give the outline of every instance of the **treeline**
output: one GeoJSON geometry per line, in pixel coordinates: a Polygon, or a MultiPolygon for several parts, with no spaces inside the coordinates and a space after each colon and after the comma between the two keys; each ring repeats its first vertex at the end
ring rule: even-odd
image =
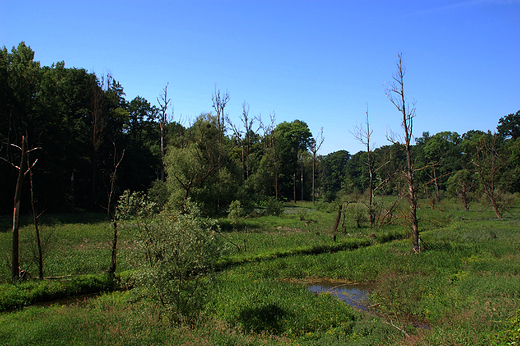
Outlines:
{"type": "MultiPolygon", "coordinates": [[[[351,155],[346,151],[338,151],[325,156],[316,155],[323,141],[322,133],[313,135],[305,122],[298,120],[277,124],[274,112],[267,121],[249,114],[249,105],[244,102],[239,124],[230,123],[226,110],[229,94],[216,89],[212,99],[214,112],[202,114],[187,126],[171,120],[171,101],[166,87],[158,98],[158,107],[139,96],[129,101],[125,97],[124,88],[110,75],[98,76],[84,69],[66,68],[63,61],[44,67],[34,60],[34,52],[22,42],[10,52],[4,47],[0,54],[0,137],[2,162],[0,166],[0,209],[3,214],[12,212],[18,170],[12,166],[20,166],[22,138],[27,141],[28,165],[33,172],[32,186],[38,209],[53,212],[72,212],[76,209],[98,211],[107,208],[110,194],[117,195],[125,190],[146,191],[160,204],[169,203],[183,209],[188,199],[198,203],[206,215],[226,214],[232,201],[240,201],[242,209],[276,200],[313,200],[318,196],[330,201],[347,194],[364,193],[371,183],[377,194],[399,194],[402,183],[399,173],[406,160],[402,145],[395,144],[351,155]]],[[[459,135],[450,131],[432,135],[424,133],[412,148],[421,194],[439,200],[446,191],[461,196],[465,193],[493,191],[495,195],[520,191],[520,169],[520,111],[500,119],[496,134],[472,131],[459,135]]],[[[30,189],[26,178],[23,188],[22,207],[28,210],[30,189]]]]}

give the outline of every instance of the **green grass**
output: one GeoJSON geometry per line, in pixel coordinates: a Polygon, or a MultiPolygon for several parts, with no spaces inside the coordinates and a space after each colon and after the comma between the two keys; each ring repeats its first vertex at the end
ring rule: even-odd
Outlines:
{"type": "MultiPolygon", "coordinates": [[[[133,290],[103,295],[84,304],[46,307],[27,307],[19,311],[0,314],[0,339],[5,345],[40,344],[125,344],[129,345],[156,344],[260,345],[265,344],[344,345],[403,344],[426,345],[484,345],[505,343],[516,337],[520,302],[520,208],[515,206],[498,221],[492,211],[474,203],[467,213],[456,203],[446,200],[432,211],[426,202],[420,205],[419,216],[423,252],[413,254],[409,232],[398,215],[395,224],[381,229],[371,229],[364,223],[360,229],[347,220],[346,232],[338,233],[335,243],[330,232],[336,215],[322,206],[317,210],[309,203],[297,203],[279,217],[265,216],[233,222],[225,219],[219,221],[228,251],[221,260],[222,270],[216,275],[208,303],[200,324],[189,327],[173,324],[149,302],[135,294],[133,290]],[[371,302],[377,305],[379,317],[357,312],[327,294],[316,295],[308,291],[302,283],[316,279],[329,279],[345,282],[365,283],[372,287],[371,302]],[[414,323],[428,325],[430,329],[415,328],[414,323]],[[402,330],[411,335],[407,340],[402,330]]],[[[81,218],[62,215],[42,220],[42,232],[52,235],[46,263],[46,276],[54,276],[95,274],[100,278],[109,266],[112,231],[104,216],[90,215],[81,218]]],[[[132,231],[121,232],[118,271],[132,271],[135,266],[135,246],[132,231]]],[[[21,299],[26,306],[52,290],[32,283],[23,295],[7,294],[7,288],[0,296],[21,299]]],[[[28,246],[34,233],[32,226],[25,221],[21,231],[23,259],[29,258],[28,246]]],[[[3,217],[0,224],[7,231],[0,234],[0,249],[4,254],[10,251],[9,223],[3,217]]],[[[0,274],[1,281],[9,281],[9,268],[3,265],[0,274]]],[[[23,290],[21,285],[9,286],[11,292],[23,290]]],[[[34,272],[35,266],[27,265],[29,271],[34,272]]]]}
{"type": "MultiPolygon", "coordinates": [[[[44,277],[56,277],[70,275],[102,274],[106,271],[110,263],[111,249],[113,234],[112,228],[107,221],[106,215],[98,214],[64,214],[42,217],[40,228],[44,252],[44,277]]],[[[36,252],[35,231],[30,219],[26,217],[21,219],[20,236],[20,268],[27,271],[34,277],[38,277],[38,270],[34,258],[36,252]]],[[[134,234],[128,232],[120,232],[119,243],[119,271],[132,269],[135,264],[131,262],[134,257],[134,234]]],[[[0,234],[0,250],[3,264],[0,268],[0,283],[10,282],[10,268],[7,259],[11,257],[12,236],[9,228],[2,228],[0,234]]],[[[2,217],[1,225],[7,225],[6,217],[2,217]]]]}

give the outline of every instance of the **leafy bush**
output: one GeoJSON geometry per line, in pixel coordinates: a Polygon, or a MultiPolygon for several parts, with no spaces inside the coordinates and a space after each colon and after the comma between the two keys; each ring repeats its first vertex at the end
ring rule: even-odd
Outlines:
{"type": "Polygon", "coordinates": [[[213,270],[213,266],[219,255],[219,250],[213,230],[216,226],[213,220],[201,217],[199,209],[189,201],[185,207],[184,213],[174,210],[165,210],[156,215],[150,212],[154,207],[154,203],[149,201],[144,194],[132,194],[122,198],[119,207],[124,221],[123,227],[137,227],[138,244],[141,250],[141,267],[135,276],[136,283],[144,289],[145,293],[159,302],[175,321],[182,321],[191,322],[195,321],[203,307],[208,293],[210,293],[208,276],[213,270]],[[131,214],[137,215],[135,219],[127,218],[131,214]]]}
{"type": "Polygon", "coordinates": [[[316,210],[328,213],[333,213],[337,212],[337,208],[338,208],[336,203],[332,203],[332,201],[330,202],[316,202],[315,204],[315,208],[316,210]]]}
{"type": "Polygon", "coordinates": [[[283,213],[284,209],[284,203],[281,201],[276,200],[276,199],[272,197],[267,200],[266,207],[266,214],[268,215],[272,215],[277,216],[283,213]]]}
{"type": "Polygon", "coordinates": [[[299,208],[297,212],[297,216],[300,221],[305,221],[307,214],[308,210],[305,208],[299,208]]]}
{"type": "Polygon", "coordinates": [[[228,209],[228,218],[234,221],[240,218],[242,218],[246,216],[246,212],[244,208],[242,206],[241,202],[237,200],[234,200],[230,205],[228,209]]]}
{"type": "Polygon", "coordinates": [[[366,214],[367,212],[367,208],[363,205],[359,203],[352,203],[347,206],[347,207],[345,212],[347,216],[348,219],[354,223],[355,223],[356,227],[356,228],[360,228],[362,223],[366,222],[367,218],[366,214]]]}
{"type": "Polygon", "coordinates": [[[148,195],[153,202],[160,208],[162,209],[167,203],[169,199],[170,194],[167,187],[166,183],[161,181],[162,180],[157,180],[152,183],[152,185],[148,191],[148,195]]]}

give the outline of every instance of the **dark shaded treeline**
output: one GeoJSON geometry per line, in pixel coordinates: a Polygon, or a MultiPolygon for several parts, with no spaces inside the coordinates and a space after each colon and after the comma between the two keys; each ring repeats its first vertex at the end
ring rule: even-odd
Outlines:
{"type": "MultiPolygon", "coordinates": [[[[32,160],[39,159],[33,170],[34,190],[38,209],[53,212],[73,211],[77,209],[99,211],[106,207],[114,167],[124,154],[115,178],[116,195],[124,190],[147,191],[160,203],[168,202],[182,208],[188,198],[199,202],[206,214],[224,213],[232,201],[239,200],[245,207],[272,198],[292,200],[312,200],[313,162],[312,148],[315,141],[306,123],[299,120],[277,124],[273,114],[267,122],[249,115],[249,107],[245,102],[239,124],[231,124],[225,115],[225,106],[230,97],[216,90],[213,99],[214,113],[201,115],[189,126],[164,121],[168,107],[158,108],[142,97],[126,100],[123,87],[111,75],[97,76],[84,69],[66,68],[63,61],[44,67],[34,60],[34,52],[23,42],[9,52],[5,47],[0,52],[0,129],[1,155],[6,161],[17,164],[20,160],[19,150],[12,146],[21,144],[22,136],[27,136],[29,148],[42,148],[30,154],[32,160]],[[161,154],[161,121],[164,126],[164,160],[161,154]],[[166,173],[164,181],[160,178],[163,167],[166,173]]],[[[415,165],[421,193],[439,198],[444,190],[460,196],[461,186],[470,181],[482,181],[466,188],[484,193],[486,188],[482,182],[493,175],[495,189],[506,192],[520,192],[520,140],[520,111],[500,119],[497,134],[470,131],[462,135],[452,132],[424,133],[413,147],[415,165]]],[[[333,201],[338,195],[366,191],[368,182],[367,152],[352,155],[343,150],[318,158],[316,194],[333,201]]],[[[384,194],[398,193],[401,183],[399,173],[406,159],[401,146],[395,144],[375,149],[371,156],[374,161],[377,193],[384,194]]],[[[0,166],[0,212],[12,213],[17,171],[5,161],[0,166]]],[[[22,206],[28,211],[29,185],[25,182],[22,206]]],[[[166,93],[162,104],[168,104],[166,93]]]]}

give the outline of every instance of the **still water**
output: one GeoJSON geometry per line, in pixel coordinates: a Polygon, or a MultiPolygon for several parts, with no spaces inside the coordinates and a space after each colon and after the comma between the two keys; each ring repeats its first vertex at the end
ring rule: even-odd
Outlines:
{"type": "Polygon", "coordinates": [[[363,311],[369,311],[370,304],[368,296],[370,292],[368,286],[357,284],[341,284],[328,281],[319,281],[308,284],[308,289],[317,294],[327,292],[343,301],[350,306],[363,311]]]}

